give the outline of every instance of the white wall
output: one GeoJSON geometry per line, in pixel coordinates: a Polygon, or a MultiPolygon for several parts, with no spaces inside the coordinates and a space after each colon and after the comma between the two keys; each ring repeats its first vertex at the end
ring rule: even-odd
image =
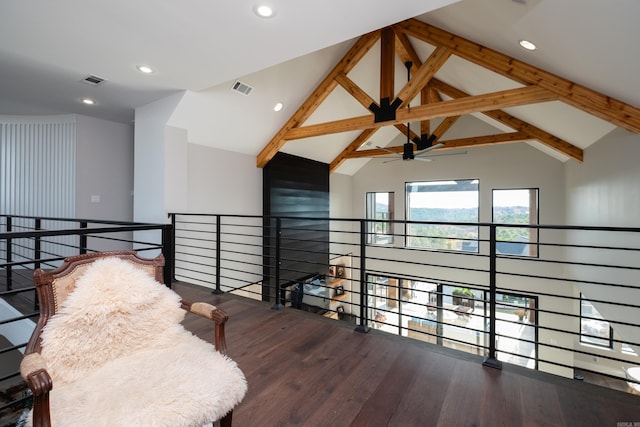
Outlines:
{"type": "MultiPolygon", "coordinates": [[[[184,91],[136,109],[135,113],[134,152],[134,221],[162,223],[167,222],[165,199],[165,183],[175,175],[179,176],[184,173],[181,168],[183,164],[178,163],[175,168],[167,168],[167,152],[171,153],[171,148],[167,148],[167,134],[166,125],[171,115],[182,98],[184,91]]],[[[170,138],[176,137],[175,133],[169,133],[170,138]]]]}
{"type": "Polygon", "coordinates": [[[86,116],[78,115],[76,120],[77,126],[77,151],[76,218],[131,221],[133,217],[133,126],[94,118],[86,116]]]}
{"type": "Polygon", "coordinates": [[[584,163],[580,164],[574,162],[568,163],[566,168],[567,208],[567,224],[633,227],[640,227],[640,169],[637,164],[640,157],[640,137],[618,128],[584,151],[584,163]]]}
{"type": "Polygon", "coordinates": [[[180,212],[187,208],[188,204],[188,176],[189,166],[188,151],[187,130],[170,126],[165,126],[165,131],[164,135],[165,147],[164,170],[167,171],[164,175],[165,204],[164,209],[168,212],[180,212]]]}
{"type": "Polygon", "coordinates": [[[195,144],[188,144],[188,185],[182,190],[188,195],[187,200],[186,212],[251,215],[262,215],[262,169],[256,167],[255,156],[222,150],[195,144]]]}
{"type": "MultiPolygon", "coordinates": [[[[566,168],[567,220],[568,224],[626,227],[640,227],[640,169],[637,164],[640,157],[640,136],[617,128],[586,150],[583,164],[568,164],[566,168]]],[[[589,299],[613,300],[622,303],[640,304],[640,288],[635,270],[617,270],[612,278],[610,269],[577,267],[568,269],[568,275],[584,281],[627,284],[635,288],[620,288],[612,292],[611,288],[587,284],[578,285],[578,289],[589,299]]],[[[596,233],[576,233],[569,236],[575,243],[593,245],[638,247],[638,233],[618,233],[614,236],[605,237],[596,233]]],[[[618,320],[638,323],[638,309],[594,303],[599,312],[607,319],[613,321],[618,320]]],[[[640,263],[640,254],[630,251],[622,252],[601,251],[598,262],[637,267],[640,263]]],[[[596,361],[593,357],[580,356],[579,365],[590,368],[596,365],[610,365],[610,373],[620,375],[621,363],[600,358],[596,361]]],[[[634,342],[640,342],[640,328],[613,324],[615,337],[634,342]]],[[[638,364],[638,358],[621,354],[620,344],[614,343],[614,350],[588,349],[603,356],[614,356],[631,360],[631,364],[638,364]]],[[[567,254],[570,258],[579,260],[583,253],[576,249],[567,254]]],[[[637,346],[633,350],[640,352],[637,346]]]]}

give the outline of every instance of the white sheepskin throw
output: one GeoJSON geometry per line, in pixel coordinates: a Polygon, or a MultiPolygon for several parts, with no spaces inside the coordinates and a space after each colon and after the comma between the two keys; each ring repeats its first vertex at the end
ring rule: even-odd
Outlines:
{"type": "Polygon", "coordinates": [[[47,362],[53,385],[51,396],[51,417],[53,426],[199,426],[222,417],[241,401],[248,389],[244,375],[233,361],[217,352],[213,346],[186,331],[181,324],[185,312],[180,307],[180,297],[172,291],[129,262],[116,258],[109,258],[94,262],[77,282],[74,290],[60,308],[59,313],[50,319],[42,334],[43,344],[42,355],[47,362]]]}

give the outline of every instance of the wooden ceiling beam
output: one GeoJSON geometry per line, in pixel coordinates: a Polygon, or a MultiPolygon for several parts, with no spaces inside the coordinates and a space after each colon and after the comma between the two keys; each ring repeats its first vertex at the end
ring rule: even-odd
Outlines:
{"type": "Polygon", "coordinates": [[[434,46],[446,47],[452,50],[455,55],[516,81],[527,85],[534,84],[553,92],[558,95],[560,100],[574,107],[635,133],[640,133],[640,109],[558,76],[453,34],[415,19],[410,19],[394,25],[395,33],[404,32],[434,46]]]}
{"type": "Polygon", "coordinates": [[[398,92],[397,97],[402,100],[400,108],[406,107],[426,85],[429,81],[445,63],[452,53],[451,49],[438,47],[434,51],[424,63],[418,67],[416,65],[417,71],[411,74],[411,78],[403,88],[398,92]]]}
{"type": "MultiPolygon", "coordinates": [[[[396,51],[401,61],[405,63],[409,61],[417,68],[422,67],[422,62],[411,42],[406,34],[402,32],[395,32],[396,36],[396,51]]],[[[431,88],[428,83],[421,89],[421,105],[440,102],[442,100],[437,92],[431,88]]],[[[421,121],[420,131],[421,135],[429,135],[431,124],[429,118],[421,121]]]]}
{"type": "Polygon", "coordinates": [[[449,150],[493,145],[498,144],[517,143],[524,142],[531,139],[529,135],[524,132],[515,131],[517,132],[510,132],[498,134],[455,139],[440,141],[445,144],[445,146],[433,151],[449,150]]]}
{"type": "Polygon", "coordinates": [[[396,51],[397,55],[401,60],[404,64],[409,61],[413,63],[416,67],[420,67],[422,65],[422,61],[419,57],[407,35],[402,32],[395,32],[396,40],[396,51]]]}
{"type": "MultiPolygon", "coordinates": [[[[516,130],[527,133],[531,139],[536,139],[541,143],[579,162],[583,162],[583,150],[551,134],[528,123],[500,110],[491,110],[482,112],[489,117],[516,130]]],[[[448,84],[437,79],[432,79],[430,84],[433,89],[441,92],[446,95],[455,99],[469,96],[468,94],[448,84]]]]}
{"type": "Polygon", "coordinates": [[[361,133],[350,143],[348,147],[341,152],[329,165],[329,172],[332,173],[345,161],[347,160],[349,155],[353,152],[358,150],[379,128],[373,128],[365,130],[361,133]]]}
{"type": "Polygon", "coordinates": [[[316,88],[312,93],[285,124],[258,154],[256,163],[258,167],[264,167],[286,142],[285,136],[291,129],[304,123],[317,108],[328,96],[337,84],[335,78],[337,74],[342,73],[347,74],[366,54],[375,44],[381,35],[379,30],[364,35],[359,38],[333,69],[316,88]]]}
{"type": "Polygon", "coordinates": [[[444,118],[444,119],[433,132],[433,135],[436,135],[436,141],[440,142],[441,137],[446,133],[446,131],[450,129],[461,116],[460,115],[456,116],[451,116],[444,118]]]}
{"type": "Polygon", "coordinates": [[[380,80],[380,98],[381,100],[386,98],[389,102],[392,101],[395,95],[394,83],[395,79],[395,36],[391,27],[386,27],[381,30],[380,80]]]}
{"type": "Polygon", "coordinates": [[[512,89],[486,94],[445,101],[437,103],[402,109],[398,111],[396,119],[378,123],[374,121],[373,115],[362,116],[302,127],[293,128],[283,134],[283,139],[290,140],[337,133],[367,129],[421,120],[469,114],[475,112],[479,112],[557,100],[557,95],[545,89],[534,86],[512,89]]]}
{"type": "MultiPolygon", "coordinates": [[[[498,144],[502,144],[523,142],[531,139],[525,132],[511,132],[491,135],[455,139],[444,141],[445,146],[432,151],[432,153],[456,149],[477,147],[498,144]]],[[[378,149],[362,150],[356,151],[348,155],[345,159],[350,159],[381,156],[388,155],[390,151],[401,154],[403,153],[403,146],[393,146],[391,147],[385,147],[385,150],[378,149]]]]}
{"type": "MultiPolygon", "coordinates": [[[[336,74],[336,82],[350,94],[362,105],[366,108],[375,101],[363,90],[343,73],[336,74]]],[[[330,171],[331,173],[335,164],[335,169],[336,168],[343,163],[349,153],[359,149],[360,147],[366,140],[362,141],[363,135],[366,131],[361,134],[340,153],[331,163],[330,171]]],[[[408,129],[403,123],[393,125],[401,132],[406,135],[408,129]]],[[[410,132],[410,138],[413,138],[417,136],[414,132],[410,132]]],[[[369,134],[369,138],[375,131],[369,134]]]]}

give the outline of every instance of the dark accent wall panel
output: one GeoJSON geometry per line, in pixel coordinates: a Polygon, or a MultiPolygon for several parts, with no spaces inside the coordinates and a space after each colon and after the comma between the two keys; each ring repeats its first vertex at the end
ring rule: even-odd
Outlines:
{"type": "Polygon", "coordinates": [[[275,217],[294,217],[282,219],[280,279],[281,286],[315,274],[325,274],[328,268],[329,256],[329,165],[319,162],[283,153],[279,153],[263,168],[263,211],[265,218],[264,230],[265,248],[263,299],[273,300],[275,284],[275,217]],[[318,218],[313,220],[307,218],[318,218]]]}

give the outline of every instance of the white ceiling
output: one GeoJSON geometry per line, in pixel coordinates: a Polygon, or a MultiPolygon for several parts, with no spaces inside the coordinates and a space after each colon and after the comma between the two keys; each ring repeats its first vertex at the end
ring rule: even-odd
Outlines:
{"type": "Polygon", "coordinates": [[[235,0],[231,1],[191,0],[187,2],[172,0],[1,0],[0,8],[0,114],[42,114],[71,112],[98,116],[110,120],[124,122],[133,120],[133,109],[178,90],[198,91],[353,38],[365,33],[450,3],[456,0],[393,0],[264,0],[277,11],[272,19],[260,19],[253,11],[259,0],[235,0]],[[89,87],[79,82],[90,73],[108,80],[100,87],[89,87]],[[99,102],[90,112],[77,102],[88,95],[99,102]],[[134,67],[145,63],[158,71],[150,76],[141,75],[134,67]]]}
{"type": "MultiPolygon", "coordinates": [[[[113,0],[99,3],[93,0],[3,0],[0,4],[0,114],[16,115],[77,113],[125,123],[133,121],[135,108],[175,93],[182,98],[169,124],[187,129],[190,142],[256,155],[345,53],[359,35],[411,17],[419,19],[633,105],[640,106],[640,58],[636,51],[640,36],[640,2],[636,0],[446,0],[433,1],[389,0],[268,0],[276,10],[276,16],[267,20],[256,17],[252,10],[258,1],[231,1],[113,0]],[[231,91],[230,87],[237,78],[256,88],[248,98],[231,91]],[[98,88],[82,84],[81,80],[91,73],[107,79],[98,88]],[[539,48],[532,53],[518,46],[520,39],[532,40],[539,48]],[[157,70],[151,75],[142,75],[134,67],[144,63],[157,70]],[[89,108],[78,101],[85,96],[95,98],[98,104],[89,108]],[[278,100],[286,106],[279,114],[271,109],[278,100]]],[[[614,128],[610,124],[557,102],[512,109],[508,112],[584,149],[614,128]]],[[[473,95],[518,86],[507,80],[453,56],[438,73],[436,77],[473,95]]],[[[329,163],[355,136],[351,133],[288,142],[282,150],[329,163]]],[[[312,123],[368,113],[345,93],[336,89],[307,122],[312,123]]],[[[349,75],[375,99],[378,91],[379,55],[375,47],[349,75]]],[[[393,129],[382,129],[372,140],[372,145],[398,145],[398,133],[393,129]]],[[[366,160],[349,160],[337,171],[353,174],[366,160]]],[[[406,81],[402,63],[398,63],[396,90],[406,81]]],[[[423,60],[431,46],[416,44],[416,49],[423,60]]],[[[561,161],[567,159],[547,150],[561,161]]],[[[498,129],[504,129],[478,116],[498,129]]]]}

